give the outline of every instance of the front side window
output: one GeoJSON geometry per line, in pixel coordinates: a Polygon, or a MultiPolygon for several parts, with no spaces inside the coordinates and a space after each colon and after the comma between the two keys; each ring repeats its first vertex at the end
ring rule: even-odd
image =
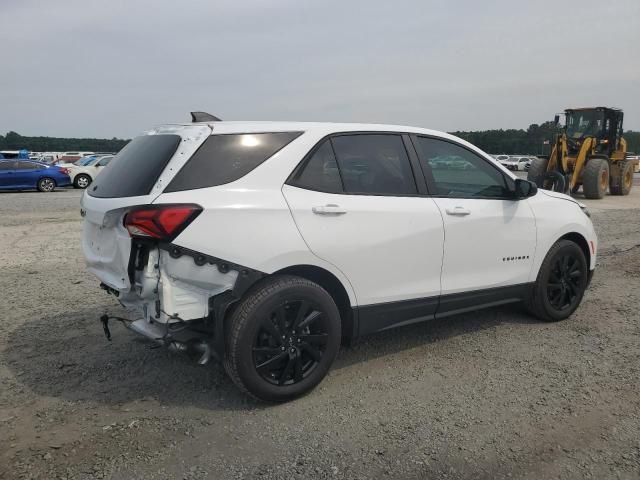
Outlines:
{"type": "Polygon", "coordinates": [[[401,136],[392,134],[356,134],[352,135],[342,135],[332,138],[332,142],[346,193],[381,195],[404,195],[417,193],[417,188],[407,153],[401,136]]]}
{"type": "Polygon", "coordinates": [[[459,145],[443,140],[418,136],[416,140],[416,148],[432,194],[443,197],[466,198],[507,198],[511,197],[504,175],[491,165],[488,161],[471,151],[459,145]]]}

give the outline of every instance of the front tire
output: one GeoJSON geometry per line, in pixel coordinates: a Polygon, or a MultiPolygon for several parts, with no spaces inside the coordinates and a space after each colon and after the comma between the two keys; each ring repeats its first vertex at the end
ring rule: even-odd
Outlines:
{"type": "Polygon", "coordinates": [[[41,179],[40,179],[37,184],[37,189],[41,192],[51,192],[55,190],[56,186],[56,182],[52,178],[46,177],[41,179]]]}
{"type": "Polygon", "coordinates": [[[567,318],[577,309],[582,299],[587,286],[588,272],[589,267],[584,252],[577,244],[569,240],[560,240],[551,247],[541,266],[535,283],[525,303],[527,308],[531,314],[544,321],[559,321],[567,318]]]}
{"type": "Polygon", "coordinates": [[[226,335],[225,369],[232,380],[241,390],[260,400],[272,402],[284,402],[299,396],[313,389],[325,376],[338,353],[341,337],[341,327],[340,314],[332,297],[321,287],[315,283],[301,277],[276,275],[265,279],[249,291],[232,313],[226,335]]]}

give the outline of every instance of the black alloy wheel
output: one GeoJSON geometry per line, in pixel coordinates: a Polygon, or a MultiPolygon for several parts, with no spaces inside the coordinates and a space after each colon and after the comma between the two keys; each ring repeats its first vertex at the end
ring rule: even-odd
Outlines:
{"type": "Polygon", "coordinates": [[[283,402],[298,397],[313,389],[326,375],[338,352],[342,336],[341,316],[335,301],[325,289],[311,280],[291,275],[273,275],[262,280],[249,290],[234,308],[227,321],[225,329],[226,349],[224,363],[228,375],[240,389],[258,399],[271,402],[283,402]]]}
{"type": "Polygon", "coordinates": [[[275,385],[291,385],[299,382],[309,375],[317,366],[321,360],[326,348],[328,337],[327,329],[325,325],[325,316],[320,307],[305,300],[297,300],[284,302],[263,318],[253,345],[253,359],[256,370],[263,379],[275,385]]]}
{"type": "Polygon", "coordinates": [[[567,239],[562,239],[555,243],[550,249],[542,263],[536,281],[525,300],[526,308],[536,317],[545,321],[559,321],[567,318],[578,308],[586,290],[589,276],[589,266],[585,251],[576,243],[567,239]]]}
{"type": "Polygon", "coordinates": [[[566,252],[554,258],[547,283],[547,289],[548,301],[553,308],[560,311],[570,308],[576,303],[582,288],[583,278],[586,274],[579,260],[570,252],[566,252]]]}

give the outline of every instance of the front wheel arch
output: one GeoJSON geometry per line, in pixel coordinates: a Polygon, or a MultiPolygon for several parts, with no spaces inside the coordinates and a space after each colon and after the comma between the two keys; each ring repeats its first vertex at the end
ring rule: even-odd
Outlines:
{"type": "Polygon", "coordinates": [[[580,247],[584,254],[586,259],[588,268],[592,267],[591,266],[591,250],[588,242],[584,236],[579,233],[575,232],[570,232],[557,239],[554,244],[561,240],[569,240],[575,243],[580,247]]]}

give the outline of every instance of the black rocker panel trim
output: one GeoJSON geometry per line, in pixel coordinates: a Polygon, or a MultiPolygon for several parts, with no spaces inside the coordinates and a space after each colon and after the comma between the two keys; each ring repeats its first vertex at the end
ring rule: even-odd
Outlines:
{"type": "Polygon", "coordinates": [[[439,297],[428,297],[426,298],[407,300],[370,305],[355,308],[359,327],[359,336],[409,324],[433,319],[438,305],[439,297]]]}
{"type": "Polygon", "coordinates": [[[515,285],[499,287],[459,293],[440,296],[439,305],[435,317],[441,318],[484,308],[488,308],[505,304],[518,302],[524,300],[534,284],[532,283],[527,283],[515,285]]]}
{"type": "Polygon", "coordinates": [[[354,308],[354,314],[358,320],[358,336],[365,335],[384,330],[438,318],[442,318],[471,311],[523,301],[534,284],[530,283],[516,285],[492,288],[445,295],[362,306],[354,308]]]}

